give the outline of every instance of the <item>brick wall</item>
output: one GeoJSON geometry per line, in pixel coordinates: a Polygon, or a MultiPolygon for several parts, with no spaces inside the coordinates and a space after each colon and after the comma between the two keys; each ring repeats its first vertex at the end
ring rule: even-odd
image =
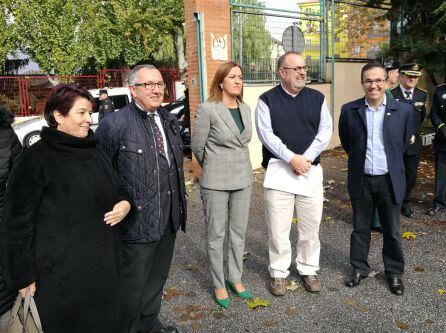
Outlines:
{"type": "MultiPolygon", "coordinates": [[[[200,101],[199,72],[198,61],[197,34],[196,23],[194,20],[194,12],[202,12],[204,15],[204,21],[202,33],[203,57],[205,58],[207,74],[207,90],[211,83],[216,70],[221,61],[212,60],[211,53],[211,32],[215,37],[227,35],[228,45],[228,60],[231,60],[230,8],[230,4],[229,0],[184,0],[185,16],[186,57],[188,65],[189,85],[191,120],[192,132],[196,108],[200,101]]],[[[194,158],[193,163],[193,171],[195,176],[198,177],[200,173],[200,168],[194,158]]]]}

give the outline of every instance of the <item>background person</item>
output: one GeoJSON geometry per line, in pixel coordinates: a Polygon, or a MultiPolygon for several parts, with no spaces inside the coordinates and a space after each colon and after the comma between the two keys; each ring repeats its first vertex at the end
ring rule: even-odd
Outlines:
{"type": "Polygon", "coordinates": [[[408,146],[404,156],[404,161],[406,181],[406,193],[401,208],[401,213],[411,219],[414,215],[411,205],[411,192],[416,183],[417,173],[422,151],[421,128],[423,122],[426,115],[426,108],[425,104],[427,97],[427,93],[423,90],[417,87],[422,68],[421,64],[412,63],[402,65],[399,70],[401,75],[399,76],[400,85],[391,90],[393,97],[397,100],[411,105],[413,119],[414,123],[413,128],[414,142],[408,146]]]}
{"type": "MultiPolygon", "coordinates": [[[[3,209],[4,201],[4,197],[9,174],[18,157],[22,150],[22,147],[11,125],[14,119],[13,115],[4,108],[0,106],[0,227],[2,224],[3,209]]],[[[3,332],[8,327],[10,316],[10,310],[16,298],[17,293],[7,289],[6,286],[1,267],[0,268],[0,332],[3,332]]]]}
{"type": "Polygon", "coordinates": [[[400,205],[403,199],[405,191],[404,160],[403,156],[412,134],[412,122],[410,106],[387,98],[385,94],[387,74],[383,66],[378,63],[369,63],[361,69],[361,83],[366,96],[342,106],[339,124],[339,133],[342,145],[348,156],[348,188],[353,210],[353,230],[350,241],[350,262],[353,269],[351,274],[346,281],[346,287],[356,287],[371,271],[368,260],[373,212],[377,208],[383,231],[383,248],[382,252],[385,270],[391,292],[399,296],[403,295],[404,289],[402,278],[404,271],[404,260],[400,229],[400,205]]]}
{"type": "Polygon", "coordinates": [[[426,213],[428,215],[436,215],[446,207],[446,125],[446,84],[442,84],[435,88],[431,110],[429,115],[432,125],[436,131],[435,135],[434,144],[433,143],[435,154],[435,195],[432,205],[426,213]]]}
{"type": "Polygon", "coordinates": [[[114,112],[115,110],[114,104],[108,95],[108,91],[105,89],[101,89],[99,92],[99,104],[100,102],[98,113],[99,111],[98,120],[99,121],[100,121],[105,117],[110,114],[114,112]]]}
{"type": "Polygon", "coordinates": [[[8,288],[12,290],[18,290],[24,297],[27,291],[33,293],[45,333],[119,332],[120,306],[117,258],[120,249],[119,232],[114,226],[122,221],[131,208],[128,196],[119,188],[114,171],[109,161],[97,148],[93,133],[90,129],[93,98],[87,90],[73,85],[60,84],[53,88],[46,103],[44,115],[49,127],[43,127],[40,141],[24,152],[11,173],[6,192],[3,225],[1,231],[1,259],[8,288]]]}
{"type": "Polygon", "coordinates": [[[249,212],[251,194],[252,174],[248,145],[252,136],[250,107],[242,101],[243,89],[243,76],[241,67],[232,61],[219,65],[211,85],[208,101],[198,106],[192,139],[192,150],[202,169],[200,180],[200,186],[205,215],[206,231],[206,246],[217,304],[225,308],[229,307],[229,297],[226,289],[232,289],[240,298],[251,298],[251,294],[247,291],[241,281],[243,265],[243,256],[249,212]],[[228,262],[229,279],[225,281],[223,262],[224,258],[224,244],[226,227],[229,229],[228,262]]]}

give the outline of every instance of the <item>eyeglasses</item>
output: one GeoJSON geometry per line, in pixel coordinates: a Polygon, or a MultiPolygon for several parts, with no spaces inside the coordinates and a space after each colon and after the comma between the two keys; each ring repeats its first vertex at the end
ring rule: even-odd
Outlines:
{"type": "Polygon", "coordinates": [[[382,86],[386,81],[387,83],[387,79],[376,79],[374,80],[369,80],[361,81],[361,82],[364,86],[369,87],[373,85],[374,82],[377,86],[382,86]]]}
{"type": "Polygon", "coordinates": [[[284,67],[282,66],[283,69],[289,69],[295,71],[297,73],[301,71],[307,72],[308,71],[308,67],[306,64],[305,66],[301,66],[289,67],[284,67]]]}
{"type": "Polygon", "coordinates": [[[154,90],[157,87],[161,90],[165,88],[166,85],[165,82],[156,82],[158,83],[150,82],[145,82],[143,83],[136,83],[132,86],[138,87],[139,86],[144,86],[145,90],[146,89],[154,90]]]}

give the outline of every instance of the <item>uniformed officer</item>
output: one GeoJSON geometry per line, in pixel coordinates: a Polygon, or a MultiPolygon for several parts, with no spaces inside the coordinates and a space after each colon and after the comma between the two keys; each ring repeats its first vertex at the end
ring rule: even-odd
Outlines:
{"type": "Polygon", "coordinates": [[[436,156],[435,167],[435,195],[432,207],[425,214],[432,215],[436,214],[446,207],[446,127],[445,125],[446,121],[446,83],[437,87],[434,93],[431,110],[429,116],[432,124],[436,131],[434,142],[435,158],[436,156]]]}
{"type": "Polygon", "coordinates": [[[114,112],[115,110],[114,105],[111,99],[110,99],[108,95],[108,91],[105,89],[101,89],[99,92],[99,98],[100,104],[98,112],[99,112],[98,121],[100,121],[109,114],[114,112]]]}
{"type": "Polygon", "coordinates": [[[387,74],[387,83],[388,87],[385,92],[387,97],[390,98],[394,99],[394,98],[391,92],[391,88],[392,88],[398,83],[399,73],[400,62],[394,59],[384,59],[383,62],[383,66],[385,67],[387,74]]]}
{"type": "Polygon", "coordinates": [[[417,87],[418,82],[423,66],[416,63],[403,64],[399,69],[400,76],[399,77],[400,85],[391,90],[391,92],[395,99],[412,105],[414,124],[414,131],[415,141],[409,145],[404,156],[406,183],[406,194],[402,204],[401,211],[404,216],[411,218],[415,215],[411,207],[411,191],[415,185],[416,181],[418,167],[420,160],[422,151],[421,126],[426,115],[426,109],[425,104],[427,97],[427,92],[417,87]]]}

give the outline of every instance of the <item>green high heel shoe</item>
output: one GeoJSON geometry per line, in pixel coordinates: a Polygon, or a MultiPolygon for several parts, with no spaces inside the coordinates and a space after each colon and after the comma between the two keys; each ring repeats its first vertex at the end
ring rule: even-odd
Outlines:
{"type": "Polygon", "coordinates": [[[233,283],[227,280],[225,280],[226,287],[227,291],[229,291],[231,290],[236,293],[236,294],[239,298],[246,299],[250,299],[253,297],[251,293],[245,289],[245,290],[241,292],[237,291],[233,283]]]}
{"type": "Polygon", "coordinates": [[[229,307],[230,303],[230,300],[228,296],[227,298],[223,299],[219,299],[215,298],[216,303],[223,308],[225,308],[225,309],[229,307]]]}

